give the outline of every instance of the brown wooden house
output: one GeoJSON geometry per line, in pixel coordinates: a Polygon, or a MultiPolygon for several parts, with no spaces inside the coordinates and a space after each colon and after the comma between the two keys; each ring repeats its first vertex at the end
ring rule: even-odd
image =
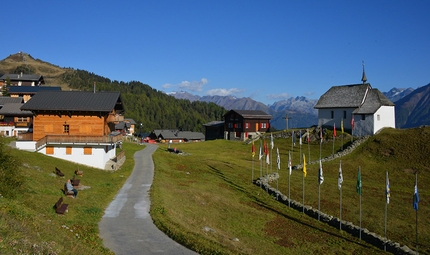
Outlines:
{"type": "Polygon", "coordinates": [[[260,110],[231,110],[224,115],[224,138],[228,140],[232,140],[236,139],[245,140],[252,137],[257,135],[268,131],[270,127],[270,121],[272,118],[272,116],[260,110]]]}
{"type": "Polygon", "coordinates": [[[33,113],[33,133],[30,140],[34,142],[34,150],[48,155],[104,169],[106,163],[116,155],[116,143],[122,140],[122,135],[115,132],[114,127],[116,123],[123,121],[124,117],[124,109],[119,92],[98,92],[66,91],[40,91],[21,107],[21,110],[30,111],[33,113]]]}

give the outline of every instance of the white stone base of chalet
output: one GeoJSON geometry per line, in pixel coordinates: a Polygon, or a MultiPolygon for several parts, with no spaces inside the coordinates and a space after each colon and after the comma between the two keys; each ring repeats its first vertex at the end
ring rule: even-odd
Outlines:
{"type": "MultiPolygon", "coordinates": [[[[71,154],[66,154],[66,146],[55,145],[53,154],[46,154],[46,147],[44,147],[37,152],[53,157],[73,162],[79,164],[81,164],[101,169],[105,169],[107,164],[110,160],[116,156],[116,150],[115,145],[85,145],[85,147],[91,147],[92,153],[91,155],[84,155],[84,145],[67,145],[72,147],[71,154]]],[[[35,151],[36,142],[30,141],[18,141],[15,143],[15,147],[22,150],[35,151]]],[[[59,167],[61,170],[61,166],[56,166],[59,167]]]]}

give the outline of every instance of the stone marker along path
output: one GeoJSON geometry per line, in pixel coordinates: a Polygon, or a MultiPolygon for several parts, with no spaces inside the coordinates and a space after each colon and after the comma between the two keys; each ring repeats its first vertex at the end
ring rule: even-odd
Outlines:
{"type": "Polygon", "coordinates": [[[99,224],[100,236],[103,240],[105,246],[118,255],[128,254],[182,254],[186,255],[191,254],[197,254],[172,240],[155,226],[149,214],[150,205],[149,194],[148,192],[152,183],[154,174],[154,166],[152,158],[152,154],[159,147],[155,145],[147,144],[145,149],[139,151],[134,154],[135,165],[132,173],[113,201],[109,205],[106,209],[103,217],[99,224]]]}

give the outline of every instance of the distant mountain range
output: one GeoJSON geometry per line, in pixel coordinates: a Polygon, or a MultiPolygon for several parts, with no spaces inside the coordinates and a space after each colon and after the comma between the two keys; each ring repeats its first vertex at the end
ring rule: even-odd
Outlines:
{"type": "MultiPolygon", "coordinates": [[[[305,97],[292,97],[288,99],[275,102],[271,105],[267,105],[249,98],[238,98],[231,96],[204,96],[202,97],[185,92],[174,92],[168,94],[178,99],[186,99],[192,101],[212,102],[227,109],[246,110],[261,110],[272,115],[271,125],[278,130],[282,130],[286,128],[288,117],[288,124],[289,128],[316,126],[318,122],[317,111],[312,107],[317,103],[318,99],[309,99],[305,97]]],[[[396,116],[396,127],[401,128],[414,127],[422,125],[430,125],[430,84],[415,90],[412,88],[394,88],[387,92],[382,92],[386,97],[396,104],[395,112],[396,116]]]]}

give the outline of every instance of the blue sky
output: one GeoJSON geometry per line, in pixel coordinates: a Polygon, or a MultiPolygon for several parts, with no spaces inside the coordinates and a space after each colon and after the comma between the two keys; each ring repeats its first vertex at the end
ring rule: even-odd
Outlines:
{"type": "Polygon", "coordinates": [[[430,82],[430,1],[301,1],[297,0],[281,1],[276,0],[266,1],[205,0],[149,1],[17,1],[2,2],[3,15],[0,27],[3,35],[0,46],[0,60],[20,51],[28,53],[32,56],[59,66],[86,70],[113,80],[126,81],[137,80],[164,92],[183,91],[199,95],[230,95],[238,97],[249,97],[267,104],[290,97],[303,96],[316,100],[332,86],[361,83],[362,65],[364,60],[367,78],[373,87],[385,92],[394,87],[400,88],[425,86],[430,82]]]}

